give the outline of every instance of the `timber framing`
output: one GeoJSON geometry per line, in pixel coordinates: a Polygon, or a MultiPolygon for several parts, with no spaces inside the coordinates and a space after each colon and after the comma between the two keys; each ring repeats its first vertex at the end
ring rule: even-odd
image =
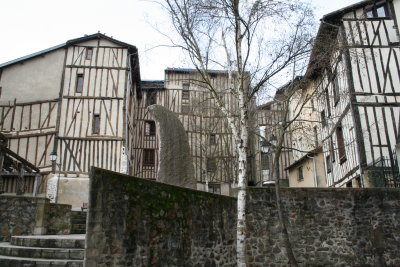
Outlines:
{"type": "Polygon", "coordinates": [[[27,160],[40,171],[48,174],[51,166],[54,173],[56,167],[49,159],[50,152],[57,152],[57,172],[68,174],[87,175],[92,165],[94,166],[120,172],[122,164],[126,164],[126,155],[131,155],[129,139],[132,135],[133,129],[127,127],[128,121],[132,119],[137,99],[140,99],[141,93],[139,62],[137,48],[132,45],[116,40],[100,33],[87,35],[30,55],[0,64],[2,75],[0,82],[4,92],[10,99],[0,99],[0,131],[7,136],[8,152],[27,160]],[[37,62],[49,69],[45,77],[35,76],[38,81],[26,88],[11,79],[19,70],[24,71],[24,75],[30,75],[29,71],[35,68],[37,62]],[[13,96],[13,91],[29,92],[32,99],[22,94],[13,96]],[[40,96],[30,93],[35,90],[44,95],[40,96]],[[87,57],[87,50],[91,51],[91,56],[87,57]]]}
{"type": "Polygon", "coordinates": [[[332,170],[326,173],[328,186],[339,187],[352,185],[364,186],[364,175],[375,162],[384,159],[394,165],[397,159],[394,150],[398,140],[400,125],[400,102],[398,98],[400,94],[400,45],[396,6],[399,6],[398,0],[377,1],[362,1],[358,3],[326,15],[322,19],[306,78],[314,80],[316,84],[320,84],[316,90],[327,93],[319,94],[317,105],[317,111],[326,115],[327,123],[320,131],[325,160],[325,166],[332,166],[332,170]],[[322,50],[329,43],[333,43],[337,46],[330,45],[328,56],[324,55],[322,50]],[[383,7],[380,14],[368,11],[378,6],[383,7]],[[341,95],[339,101],[334,100],[337,95],[341,95]],[[344,153],[345,157],[340,160],[339,156],[344,153]],[[332,72],[336,80],[330,78],[332,72]],[[319,63],[322,56],[324,64],[319,63]]]}

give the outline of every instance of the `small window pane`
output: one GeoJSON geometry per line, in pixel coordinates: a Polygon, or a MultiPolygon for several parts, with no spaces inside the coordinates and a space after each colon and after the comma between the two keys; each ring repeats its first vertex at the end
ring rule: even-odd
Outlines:
{"type": "Polygon", "coordinates": [[[368,18],[373,18],[374,17],[373,12],[373,10],[370,10],[366,12],[367,19],[368,18]]]}
{"type": "Polygon", "coordinates": [[[155,91],[148,91],[146,95],[146,107],[157,103],[156,99],[157,95],[157,92],[155,91]]]}
{"type": "Polygon", "coordinates": [[[326,118],[325,111],[322,111],[321,114],[321,120],[322,126],[326,126],[326,118]]]}
{"type": "Polygon", "coordinates": [[[187,84],[183,84],[182,97],[182,99],[188,99],[190,98],[189,85],[190,84],[185,83],[187,84]]]}
{"type": "Polygon", "coordinates": [[[99,134],[100,132],[100,115],[96,114],[95,114],[93,118],[93,134],[99,134]]]}
{"type": "Polygon", "coordinates": [[[329,155],[327,156],[326,157],[326,161],[327,173],[330,173],[332,170],[332,163],[329,155]]]}
{"type": "Polygon", "coordinates": [[[345,143],[344,141],[343,130],[341,126],[339,126],[336,128],[337,146],[339,154],[339,157],[340,163],[344,162],[346,159],[345,143]]]}
{"type": "Polygon", "coordinates": [[[87,48],[86,51],[86,60],[88,60],[92,59],[93,52],[93,48],[87,48]]]}
{"type": "Polygon", "coordinates": [[[221,185],[219,184],[208,184],[208,189],[210,193],[219,194],[221,194],[221,185]]]}
{"type": "Polygon", "coordinates": [[[155,150],[153,149],[144,149],[144,153],[143,164],[145,166],[154,166],[155,164],[155,150]]]}
{"type": "Polygon", "coordinates": [[[214,158],[207,158],[207,171],[210,172],[215,172],[217,167],[216,164],[216,159],[214,158]]]}
{"type": "Polygon", "coordinates": [[[379,6],[381,7],[377,7],[376,11],[377,13],[377,17],[387,17],[385,6],[379,6]]]}
{"type": "Polygon", "coordinates": [[[76,87],[76,92],[78,93],[82,93],[83,89],[83,86],[84,78],[83,74],[77,74],[76,87]]]}
{"type": "Polygon", "coordinates": [[[216,135],[215,134],[211,134],[210,137],[210,145],[215,145],[216,143],[216,135]]]}
{"type": "Polygon", "coordinates": [[[301,165],[298,169],[298,181],[303,181],[304,179],[303,171],[303,167],[301,165]]]}
{"type": "Polygon", "coordinates": [[[146,121],[145,124],[145,135],[148,136],[154,136],[156,131],[156,129],[155,122],[153,121],[146,121]]]}

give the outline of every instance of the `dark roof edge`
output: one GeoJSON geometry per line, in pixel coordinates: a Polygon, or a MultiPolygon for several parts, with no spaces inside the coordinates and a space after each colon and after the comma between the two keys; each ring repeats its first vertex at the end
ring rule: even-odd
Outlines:
{"type": "Polygon", "coordinates": [[[58,45],[33,53],[19,58],[0,64],[0,68],[1,68],[18,63],[19,62],[23,61],[51,52],[61,48],[65,47],[65,44],[62,44],[58,45]]]}
{"type": "Polygon", "coordinates": [[[137,48],[134,46],[117,40],[100,33],[96,33],[96,34],[89,35],[82,37],[74,39],[69,40],[65,43],[54,46],[34,53],[15,59],[4,63],[0,64],[0,68],[1,68],[15,64],[29,59],[34,58],[53,51],[72,45],[82,42],[98,38],[102,38],[110,41],[127,48],[136,52],[137,48]]]}
{"type": "Polygon", "coordinates": [[[372,0],[365,0],[361,1],[351,5],[345,7],[332,12],[324,15],[321,20],[323,21],[332,19],[338,16],[348,12],[348,11],[359,8],[372,3],[375,2],[372,0]]]}
{"type": "Polygon", "coordinates": [[[322,148],[321,146],[309,151],[303,156],[293,163],[284,169],[286,170],[290,170],[292,168],[296,167],[301,164],[304,160],[308,158],[308,156],[314,156],[318,154],[318,153],[322,153],[322,148]]]}

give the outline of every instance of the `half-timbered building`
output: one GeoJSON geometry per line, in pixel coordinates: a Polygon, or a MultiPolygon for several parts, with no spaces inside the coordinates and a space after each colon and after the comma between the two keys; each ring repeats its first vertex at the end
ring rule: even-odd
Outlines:
{"type": "Polygon", "coordinates": [[[119,172],[127,173],[128,155],[132,144],[128,137],[132,135],[133,112],[136,98],[140,96],[140,78],[137,48],[99,33],[72,40],[65,43],[0,65],[0,130],[9,140],[8,148],[36,166],[43,174],[56,173],[49,176],[48,197],[58,198],[58,202],[71,204],[78,206],[87,201],[88,175],[91,165],[119,172]]]}
{"type": "MultiPolygon", "coordinates": [[[[142,81],[142,98],[137,105],[135,130],[134,135],[134,145],[132,154],[131,173],[137,177],[156,179],[158,170],[158,133],[155,122],[149,113],[147,107],[153,104],[161,105],[176,113],[181,121],[187,133],[195,170],[194,176],[196,177],[198,189],[216,193],[229,194],[230,188],[236,176],[235,151],[232,135],[224,115],[220,112],[211,94],[204,85],[200,74],[195,69],[185,69],[167,68],[165,72],[165,81],[142,81]]],[[[235,96],[229,92],[228,75],[226,71],[216,71],[209,71],[212,82],[228,108],[232,110],[236,108],[235,96]]]]}
{"type": "Polygon", "coordinates": [[[400,5],[400,0],[386,1],[364,1],[326,15],[322,18],[320,27],[306,77],[312,79],[318,92],[316,100],[316,108],[319,112],[321,128],[321,137],[327,181],[327,185],[333,187],[341,187],[398,186],[398,171],[395,147],[400,141],[400,74],[399,61],[400,45],[398,25],[400,5]]]}
{"type": "Polygon", "coordinates": [[[284,118],[285,110],[287,107],[286,97],[284,93],[285,85],[275,93],[274,99],[262,105],[258,105],[256,113],[257,121],[260,131],[257,145],[255,161],[255,171],[254,175],[257,182],[256,185],[263,186],[274,183],[273,180],[278,178],[282,186],[287,186],[289,182],[288,178],[289,178],[287,170],[285,168],[291,164],[292,160],[292,152],[290,149],[290,134],[285,134],[280,158],[278,163],[274,163],[274,155],[276,151],[276,144],[279,133],[280,124],[284,118]],[[273,177],[272,172],[275,164],[278,164],[278,170],[277,177],[273,177]]]}

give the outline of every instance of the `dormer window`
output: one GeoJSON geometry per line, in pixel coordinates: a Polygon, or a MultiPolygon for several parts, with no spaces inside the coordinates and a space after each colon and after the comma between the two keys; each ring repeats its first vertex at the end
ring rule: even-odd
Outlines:
{"type": "Polygon", "coordinates": [[[381,3],[383,4],[375,4],[366,9],[365,13],[367,18],[384,18],[389,17],[389,14],[388,9],[386,3],[381,3]]]}

